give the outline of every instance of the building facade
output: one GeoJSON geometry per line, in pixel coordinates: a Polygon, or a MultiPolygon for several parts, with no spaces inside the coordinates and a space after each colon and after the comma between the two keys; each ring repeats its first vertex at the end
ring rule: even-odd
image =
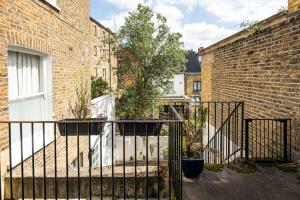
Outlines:
{"type": "Polygon", "coordinates": [[[187,61],[186,69],[184,74],[185,84],[185,95],[191,98],[193,102],[194,101],[200,101],[201,81],[200,71],[200,67],[199,54],[191,50],[192,51],[188,51],[187,56],[186,55],[188,63],[187,61]]]}
{"type": "Polygon", "coordinates": [[[256,24],[257,29],[248,28],[240,32],[206,48],[201,50],[201,79],[202,83],[201,98],[205,101],[212,100],[235,101],[245,101],[245,116],[249,118],[292,118],[292,145],[294,150],[300,151],[300,62],[299,58],[300,32],[300,17],[299,12],[293,8],[299,8],[300,0],[296,1],[289,1],[289,8],[290,12],[284,11],[256,24]]]}
{"type": "Polygon", "coordinates": [[[100,78],[108,83],[108,88],[109,86],[110,91],[115,91],[117,88],[117,74],[116,76],[117,59],[116,55],[113,51],[113,45],[109,44],[109,39],[114,37],[114,33],[109,29],[103,26],[103,25],[93,18],[90,18],[90,25],[92,41],[92,54],[91,58],[92,74],[93,78],[100,78]]]}
{"type": "MultiPolygon", "coordinates": [[[[81,84],[85,84],[90,92],[91,78],[90,46],[91,42],[90,33],[90,6],[89,1],[83,1],[61,0],[18,0],[16,1],[1,1],[0,8],[0,110],[0,121],[13,120],[31,120],[35,121],[48,120],[56,120],[75,117],[70,114],[70,106],[76,99],[76,89],[81,84]]],[[[34,146],[36,159],[43,157],[43,137],[45,137],[46,152],[53,147],[54,133],[53,125],[45,125],[45,135],[43,136],[41,124],[34,127],[35,142],[34,146]]],[[[12,142],[13,166],[20,162],[19,126],[11,125],[12,142]]],[[[24,165],[30,165],[30,160],[26,159],[31,155],[31,141],[31,130],[29,125],[24,124],[22,137],[24,142],[23,147],[25,151],[23,153],[24,165]]],[[[7,159],[8,135],[8,125],[0,124],[0,135],[1,159],[7,159]]],[[[57,151],[58,165],[64,165],[66,151],[57,151]]],[[[88,154],[84,149],[88,149],[87,140],[80,140],[81,153],[88,154]]],[[[54,154],[46,153],[48,166],[53,165],[54,154]]],[[[76,158],[77,152],[69,150],[69,164],[76,158]]],[[[70,138],[68,144],[69,148],[76,146],[76,138],[70,138]]],[[[65,138],[57,134],[57,145],[64,144],[65,138]]],[[[41,167],[43,162],[38,162],[41,167]]],[[[83,162],[88,163],[87,159],[83,162]]],[[[85,154],[83,157],[88,158],[85,154]]]]}

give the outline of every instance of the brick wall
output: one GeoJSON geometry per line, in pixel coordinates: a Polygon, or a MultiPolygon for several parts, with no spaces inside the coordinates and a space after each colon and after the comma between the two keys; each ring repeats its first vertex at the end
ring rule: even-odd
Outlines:
{"type": "Polygon", "coordinates": [[[288,9],[289,13],[295,12],[296,11],[300,9],[300,0],[288,0],[288,9]]]}
{"type": "Polygon", "coordinates": [[[113,37],[114,34],[108,29],[92,18],[91,17],[90,24],[91,33],[92,41],[91,48],[92,54],[91,58],[92,74],[95,77],[101,77],[102,79],[107,81],[109,86],[111,90],[115,91],[117,88],[117,74],[116,76],[117,59],[115,53],[114,54],[112,45],[108,44],[106,40],[109,38],[107,37],[113,37]],[[103,74],[104,70],[106,71],[106,75],[103,74]]]}
{"type": "Polygon", "coordinates": [[[185,76],[185,95],[190,96],[200,96],[200,92],[194,92],[193,89],[193,82],[196,81],[200,81],[200,73],[186,73],[185,76]]]}
{"type": "MultiPolygon", "coordinates": [[[[36,50],[52,56],[52,82],[53,104],[53,114],[56,119],[69,116],[69,110],[68,105],[74,96],[76,86],[80,82],[86,80],[89,87],[90,85],[90,61],[89,56],[90,33],[89,29],[90,17],[90,8],[89,1],[82,1],[62,0],[57,0],[57,4],[61,11],[57,10],[43,1],[37,0],[15,0],[17,1],[3,0],[0,5],[0,77],[0,120],[8,120],[8,106],[7,65],[8,47],[13,46],[18,46],[36,50]]],[[[1,147],[7,146],[7,133],[5,127],[0,127],[1,135],[1,147]]]]}
{"type": "MultiPolygon", "coordinates": [[[[18,0],[14,1],[8,0],[2,0],[0,6],[0,120],[8,120],[8,76],[7,71],[8,47],[21,47],[27,49],[31,49],[51,56],[52,74],[52,87],[53,119],[59,119],[71,117],[69,110],[69,104],[74,101],[76,87],[81,81],[86,83],[90,91],[91,70],[90,65],[91,47],[90,28],[90,8],[89,1],[80,0],[75,2],[71,0],[57,0],[58,10],[41,0],[18,0]]],[[[2,124],[0,127],[0,147],[5,150],[1,152],[1,157],[8,157],[7,149],[8,141],[8,135],[7,126],[2,124]]],[[[59,145],[57,151],[59,165],[65,165],[65,148],[62,144],[66,137],[58,136],[57,139],[59,145]]],[[[76,158],[77,152],[75,148],[77,143],[76,139],[69,139],[69,160],[70,162],[76,158]]],[[[53,143],[45,147],[46,155],[46,161],[49,166],[53,166],[53,143]]],[[[83,152],[85,159],[87,158],[88,147],[86,139],[82,139],[80,143],[80,151],[83,152]]],[[[42,167],[42,151],[35,153],[36,159],[36,166],[42,167]]],[[[30,166],[30,158],[24,164],[30,166]]],[[[86,166],[87,160],[84,161],[86,166]]]]}
{"type": "Polygon", "coordinates": [[[224,100],[231,101],[236,100],[245,102],[245,113],[246,117],[287,118],[292,118],[293,138],[293,148],[300,151],[300,59],[299,55],[300,43],[300,16],[296,16],[291,18],[287,18],[286,13],[280,13],[258,24],[259,30],[245,30],[213,45],[201,51],[202,61],[202,74],[201,72],[202,88],[201,95],[203,100],[224,100]]]}

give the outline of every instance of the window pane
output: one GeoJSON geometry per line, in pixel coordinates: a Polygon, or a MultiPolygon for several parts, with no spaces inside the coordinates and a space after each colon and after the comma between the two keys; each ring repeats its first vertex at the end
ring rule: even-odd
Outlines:
{"type": "Polygon", "coordinates": [[[13,52],[9,51],[8,58],[8,66],[9,88],[9,98],[11,99],[22,96],[27,96],[36,94],[42,92],[40,85],[41,85],[40,74],[41,71],[40,66],[40,57],[35,55],[26,54],[17,52],[13,52]]]}

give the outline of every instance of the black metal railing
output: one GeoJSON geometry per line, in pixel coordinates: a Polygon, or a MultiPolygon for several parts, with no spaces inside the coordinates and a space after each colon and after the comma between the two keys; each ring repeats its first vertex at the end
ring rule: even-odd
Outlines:
{"type": "MultiPolygon", "coordinates": [[[[9,162],[7,172],[0,171],[0,177],[6,176],[0,188],[1,198],[10,199],[68,199],[72,198],[101,199],[163,199],[170,198],[182,199],[182,177],[181,166],[182,144],[182,121],[175,109],[171,106],[172,118],[167,120],[133,120],[111,121],[102,120],[82,121],[12,121],[0,122],[0,125],[7,127],[7,132],[9,140],[8,154],[9,162]],[[160,128],[166,130],[163,135],[160,128]]],[[[1,168],[7,163],[1,163],[1,168]]]]}
{"type": "Polygon", "coordinates": [[[245,156],[247,160],[262,161],[266,161],[287,162],[291,160],[292,145],[291,126],[291,119],[244,119],[245,127],[245,156]]]}
{"type": "Polygon", "coordinates": [[[221,164],[226,162],[228,165],[231,161],[235,161],[237,157],[242,157],[243,151],[242,151],[244,143],[243,142],[243,120],[244,106],[243,102],[217,102],[213,104],[214,108],[212,112],[208,109],[207,129],[207,140],[206,145],[203,152],[204,159],[206,163],[217,163],[221,164]],[[220,111],[219,114],[216,110],[218,103],[220,107],[220,111]],[[214,127],[211,130],[210,126],[214,127]]]}

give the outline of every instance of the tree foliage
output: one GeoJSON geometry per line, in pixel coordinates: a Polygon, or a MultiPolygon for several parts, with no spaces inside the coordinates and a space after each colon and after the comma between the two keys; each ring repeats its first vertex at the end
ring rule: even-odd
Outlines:
{"type": "Polygon", "coordinates": [[[121,83],[124,82],[124,78],[130,77],[131,84],[127,85],[123,84],[123,94],[119,103],[119,117],[124,118],[148,118],[153,117],[153,112],[157,105],[157,101],[160,96],[161,92],[167,86],[170,79],[177,72],[182,71],[186,63],[185,54],[181,40],[181,33],[172,33],[166,23],[167,19],[159,14],[155,15],[149,7],[140,4],[135,11],[129,13],[129,16],[125,19],[125,23],[121,28],[116,38],[117,46],[117,53],[122,55],[123,60],[117,69],[118,78],[121,83]]]}

